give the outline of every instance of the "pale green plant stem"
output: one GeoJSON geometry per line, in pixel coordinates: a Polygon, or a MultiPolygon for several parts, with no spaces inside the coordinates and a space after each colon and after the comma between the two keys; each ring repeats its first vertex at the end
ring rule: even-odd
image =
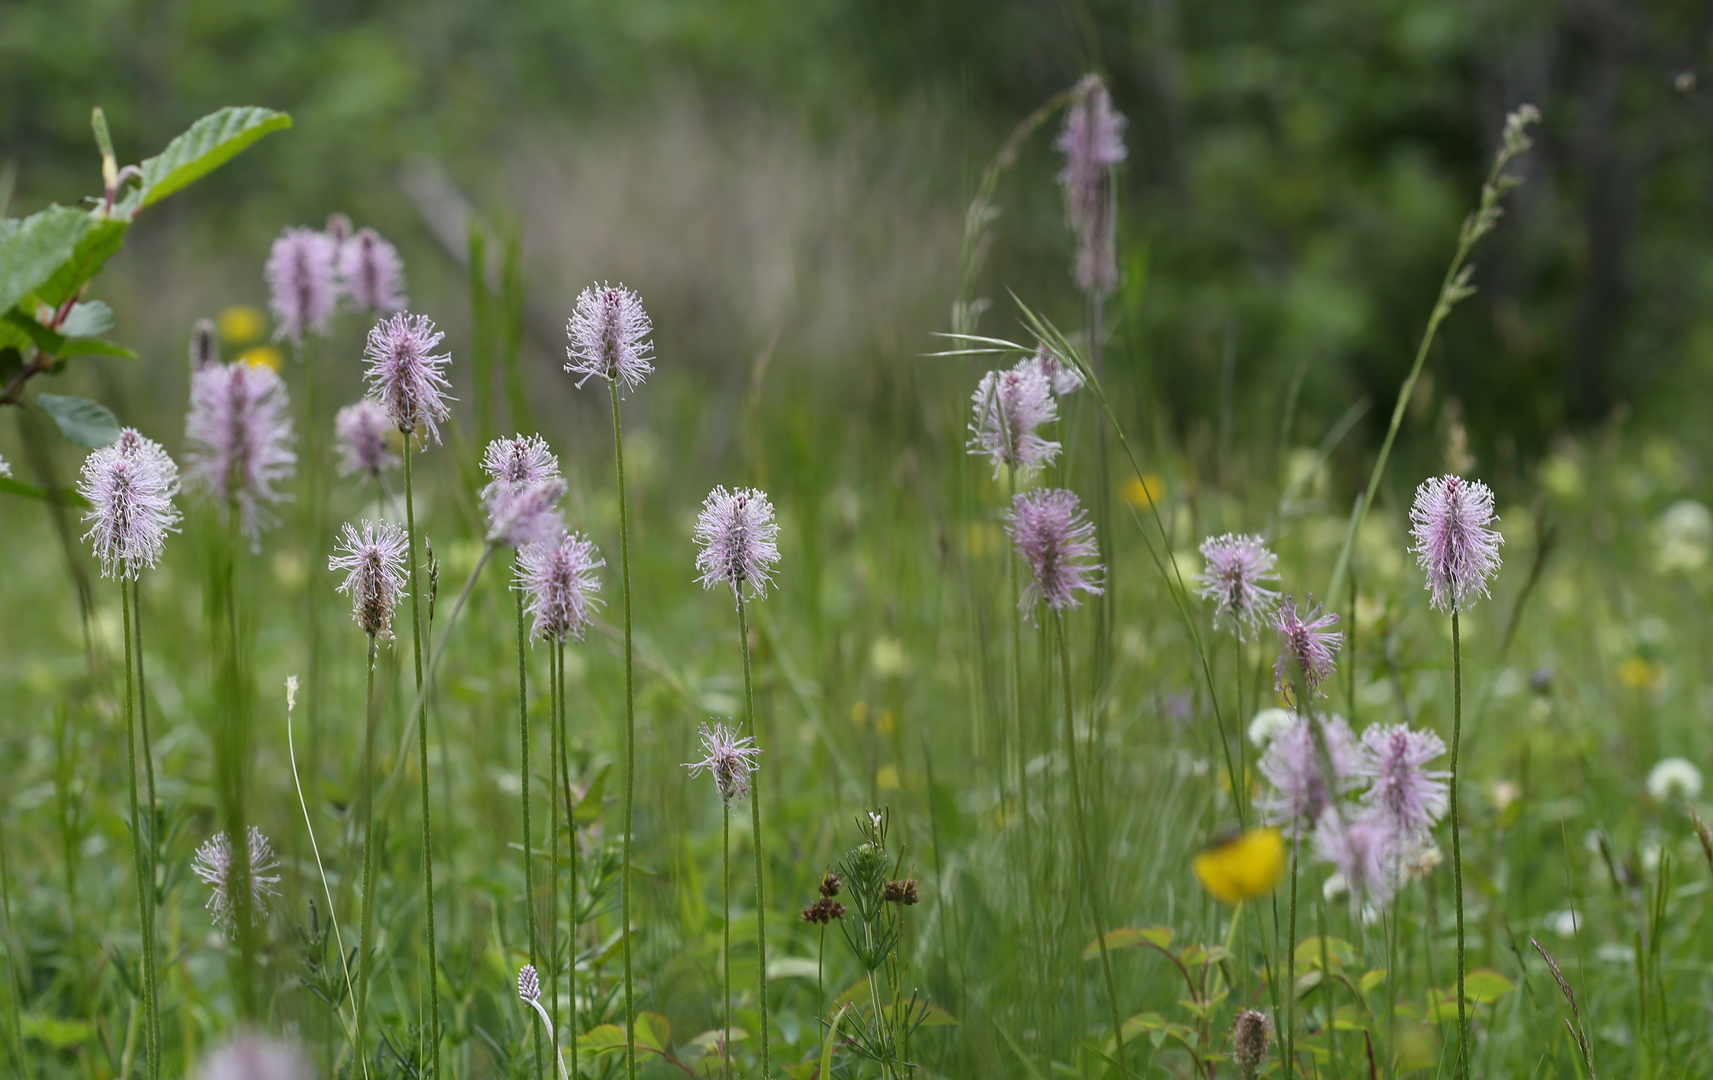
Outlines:
{"type": "Polygon", "coordinates": [[[147,864],[144,853],[137,778],[137,740],[135,706],[135,680],[132,631],[133,619],[131,593],[122,580],[121,589],[125,651],[125,698],[123,710],[126,726],[128,758],[127,779],[131,821],[132,847],[138,899],[138,912],[141,941],[141,977],[144,1009],[145,1053],[151,1080],[158,1080],[160,1075],[159,1046],[156,1040],[153,1019],[157,1005],[150,915],[152,884],[146,877],[147,864]]]}
{"type": "MultiPolygon", "coordinates": [[[[632,936],[631,932],[633,825],[635,769],[634,669],[633,665],[632,608],[628,528],[618,383],[616,374],[608,380],[612,406],[620,532],[621,573],[624,596],[624,642],[626,701],[625,716],[625,773],[621,883],[621,934],[624,976],[626,1055],[626,1073],[628,1080],[636,1079],[635,1015],[632,936]]],[[[765,1017],[765,996],[761,1007],[765,1017]]],[[[763,1031],[763,1043],[765,1051],[766,1035],[763,1031]]]]}
{"type": "Polygon", "coordinates": [[[366,1040],[368,988],[376,952],[373,934],[375,880],[374,875],[374,745],[378,721],[375,697],[375,674],[378,646],[375,636],[369,635],[366,671],[364,751],[362,759],[361,800],[364,835],[360,919],[358,978],[356,993],[356,1025],[353,1054],[367,1066],[366,1040]]]}
{"type": "MultiPolygon", "coordinates": [[[[327,904],[328,917],[334,934],[342,971],[345,977],[348,998],[354,1006],[356,995],[351,971],[335,911],[334,904],[302,786],[296,758],[292,721],[292,708],[288,698],[286,717],[286,729],[288,740],[288,757],[296,793],[299,799],[318,872],[327,904]]],[[[354,1028],[352,1022],[347,1020],[342,1009],[334,1009],[348,1042],[354,1039],[354,1028]]],[[[364,1076],[368,1076],[367,1061],[360,1058],[364,1076]]]]}
{"type": "Polygon", "coordinates": [[[573,1080],[578,1076],[578,1041],[579,1031],[577,1015],[576,971],[578,941],[577,884],[577,826],[568,765],[568,733],[565,720],[567,705],[564,689],[564,643],[562,639],[555,646],[561,686],[560,708],[557,720],[559,727],[559,756],[557,765],[562,786],[569,845],[570,874],[568,887],[569,931],[567,962],[569,981],[568,1011],[570,1024],[572,1061],[571,1072],[573,1080]]]}
{"type": "Polygon", "coordinates": [[[563,1058],[558,1049],[556,1034],[552,1021],[537,999],[526,999],[526,1003],[534,1009],[548,1030],[548,1040],[557,1066],[560,1080],[569,1080],[566,1071],[563,1058]]]}
{"type": "Polygon", "coordinates": [[[1054,617],[1059,643],[1061,681],[1063,686],[1066,749],[1076,832],[1085,890],[1095,930],[1108,997],[1116,1049],[1121,1077],[1129,1077],[1121,1017],[1106,935],[1106,922],[1103,914],[1084,812],[1076,744],[1069,644],[1063,614],[1055,612],[1054,617]]]}
{"type": "Polygon", "coordinates": [[[730,830],[731,818],[729,805],[722,799],[722,927],[723,935],[722,950],[723,1000],[722,1075],[729,1080],[730,1072],[731,994],[731,976],[730,921],[731,913],[730,890],[730,830]]]}
{"type": "Polygon", "coordinates": [[[1287,939],[1284,948],[1286,958],[1285,1001],[1285,1023],[1281,1038],[1284,1049],[1284,1069],[1286,1080],[1292,1080],[1295,1070],[1294,1038],[1295,1034],[1296,966],[1297,909],[1301,839],[1300,835],[1292,837],[1291,873],[1287,939]]]}
{"type": "Polygon", "coordinates": [[[430,1004],[429,1061],[434,1078],[441,1077],[439,1048],[441,1027],[438,988],[438,962],[436,936],[432,855],[432,835],[427,724],[422,712],[424,705],[423,635],[418,582],[417,532],[414,516],[411,434],[407,432],[404,440],[403,457],[412,622],[413,658],[417,700],[413,709],[417,726],[421,796],[423,882],[428,960],[427,984],[430,1004]]]}
{"type": "Polygon", "coordinates": [[[562,693],[561,650],[549,648],[549,668],[550,672],[548,790],[550,806],[550,843],[548,927],[547,955],[549,959],[549,1012],[556,1020],[561,1016],[559,994],[559,914],[560,892],[559,849],[560,813],[559,785],[554,780],[560,757],[562,693]]]}
{"type": "MultiPolygon", "coordinates": [[[[522,592],[517,592],[516,600],[519,718],[521,761],[521,804],[524,836],[523,853],[526,886],[525,903],[530,962],[539,969],[540,948],[533,877],[533,849],[530,810],[530,763],[526,655],[525,602],[522,592]]],[[[540,1034],[538,1030],[534,1033],[535,1073],[540,1080],[542,1051],[540,1034]]]]}
{"type": "MultiPolygon", "coordinates": [[[[139,581],[133,578],[130,583],[132,607],[131,632],[135,640],[136,705],[148,808],[144,819],[148,824],[147,874],[150,885],[148,899],[149,925],[149,945],[152,964],[156,957],[156,935],[158,920],[159,896],[156,872],[160,862],[160,824],[148,720],[139,581]]],[[[158,999],[153,1014],[146,1018],[151,1024],[150,1036],[157,1048],[161,1045],[159,1006],[158,999]]],[[[122,579],[120,583],[122,590],[127,585],[122,579]]]]}
{"type": "Polygon", "coordinates": [[[1457,964],[1458,1048],[1456,1070],[1457,1080],[1467,1080],[1469,1067],[1468,1050],[1468,1022],[1465,992],[1466,959],[1465,954],[1465,920],[1460,832],[1459,779],[1459,759],[1461,727],[1461,656],[1459,614],[1454,606],[1451,614],[1453,659],[1454,715],[1450,760],[1450,808],[1457,940],[1457,964]]]}
{"type": "MultiPolygon", "coordinates": [[[[753,837],[752,842],[755,864],[757,929],[758,933],[758,990],[762,1063],[761,1079],[768,1080],[770,1069],[767,986],[767,949],[766,945],[764,859],[761,810],[761,781],[758,775],[750,793],[753,837]]],[[[737,606],[745,690],[745,723],[748,735],[759,740],[755,711],[750,649],[748,640],[746,607],[740,583],[734,585],[737,606]]]]}

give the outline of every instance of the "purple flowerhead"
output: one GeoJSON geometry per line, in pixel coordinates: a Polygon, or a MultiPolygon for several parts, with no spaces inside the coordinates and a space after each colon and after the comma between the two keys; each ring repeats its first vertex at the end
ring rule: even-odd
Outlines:
{"type": "MultiPolygon", "coordinates": [[[[102,565],[102,576],[135,581],[143,567],[155,567],[162,553],[167,533],[176,531],[181,515],[172,501],[179,489],[178,468],[160,445],[144,437],[133,428],[125,428],[117,441],[88,455],[82,467],[78,491],[92,507],[83,520],[91,526],[85,535],[102,565]]],[[[10,469],[0,460],[0,475],[10,475],[10,469]]]]}
{"type": "Polygon", "coordinates": [[[1261,583],[1280,579],[1276,571],[1277,558],[1259,536],[1229,533],[1205,539],[1199,548],[1205,564],[1201,580],[1200,596],[1214,605],[1215,625],[1230,624],[1242,640],[1271,619],[1279,602],[1279,594],[1261,583]]]}
{"type": "Polygon", "coordinates": [[[439,440],[438,422],[450,416],[450,385],[444,374],[451,355],[432,352],[445,337],[428,317],[401,312],[376,324],[369,332],[365,349],[366,377],[370,393],[381,403],[393,425],[408,436],[423,428],[438,444],[439,440]]]}
{"type": "Polygon", "coordinates": [[[1056,145],[1066,158],[1058,177],[1065,194],[1067,219],[1079,245],[1074,272],[1079,289],[1094,296],[1111,292],[1117,281],[1115,249],[1116,191],[1112,173],[1127,155],[1123,140],[1125,118],[1113,109],[1109,92],[1098,75],[1090,74],[1079,83],[1056,145]]]}
{"type": "Polygon", "coordinates": [[[1258,766],[1270,789],[1256,801],[1269,823],[1279,826],[1288,836],[1301,836],[1308,832],[1339,796],[1351,789],[1358,759],[1355,740],[1346,722],[1339,716],[1311,720],[1296,714],[1274,734],[1258,766]]]}
{"type": "Polygon", "coordinates": [[[208,1054],[195,1076],[197,1080],[313,1080],[315,1073],[297,1046],[275,1040],[257,1031],[241,1032],[208,1054]]]}
{"type": "Polygon", "coordinates": [[[521,1000],[532,1005],[538,1003],[540,998],[540,984],[538,972],[532,964],[525,964],[519,971],[517,978],[517,990],[521,1000]]]}
{"type": "Polygon", "coordinates": [[[341,241],[338,252],[338,268],[343,289],[358,309],[384,315],[404,310],[408,302],[404,294],[403,266],[396,248],[371,228],[366,227],[341,241]]]}
{"type": "Polygon", "coordinates": [[[1045,439],[1036,430],[1058,418],[1057,405],[1049,382],[1032,358],[1011,369],[991,371],[984,375],[972,397],[973,409],[968,453],[989,456],[997,479],[1003,466],[1027,472],[1054,461],[1061,447],[1058,442],[1045,439]]]}
{"type": "MultiPolygon", "coordinates": [[[[231,880],[233,857],[232,845],[227,833],[219,832],[197,848],[191,867],[196,876],[211,888],[211,896],[206,906],[218,926],[229,929],[233,924],[236,908],[232,895],[231,880]]],[[[253,917],[258,921],[266,915],[266,901],[277,892],[274,888],[282,878],[275,871],[280,866],[268,839],[256,826],[249,826],[248,833],[249,882],[253,917]]]]}
{"type": "Polygon", "coordinates": [[[1426,576],[1433,607],[1454,613],[1471,607],[1478,596],[1489,596],[1487,583],[1501,567],[1499,548],[1504,538],[1490,527],[1495,522],[1493,493],[1485,484],[1451,474],[1424,481],[1418,488],[1410,514],[1415,545],[1411,548],[1426,576]]]}
{"type": "Polygon", "coordinates": [[[1363,734],[1355,773],[1371,782],[1361,798],[1371,816],[1392,831],[1396,851],[1412,850],[1425,842],[1448,808],[1447,772],[1428,768],[1428,764],[1446,753],[1446,746],[1436,733],[1396,724],[1370,727],[1363,734]]]}
{"type": "Polygon", "coordinates": [[[1044,342],[1039,345],[1036,353],[1031,361],[1025,361],[1033,364],[1047,381],[1054,396],[1061,397],[1076,392],[1084,385],[1082,377],[1075,367],[1062,362],[1044,342]]]}
{"type": "Polygon", "coordinates": [[[1018,603],[1024,619],[1033,622],[1037,605],[1044,602],[1055,614],[1079,606],[1078,591],[1096,595],[1103,593],[1103,572],[1093,526],[1075,493],[1062,489],[1037,489],[1016,495],[1006,519],[1006,530],[1017,552],[1030,567],[1031,578],[1018,603]]]}
{"type": "Polygon", "coordinates": [[[186,421],[186,477],[191,487],[208,495],[225,512],[237,512],[242,533],[251,539],[252,549],[259,549],[261,533],[278,522],[266,508],[289,497],[274,488],[295,474],[294,438],[287,387],[276,372],[264,366],[238,362],[227,364],[212,364],[193,372],[190,385],[190,406],[186,421]]]}
{"type": "Polygon", "coordinates": [[[373,400],[367,397],[340,409],[335,418],[335,446],[340,459],[338,470],[340,476],[358,475],[370,479],[378,479],[382,473],[400,465],[401,459],[388,440],[395,430],[385,410],[373,400]]]}
{"type": "Polygon", "coordinates": [[[1336,809],[1329,808],[1323,812],[1314,833],[1314,851],[1317,858],[1331,864],[1343,878],[1353,898],[1364,895],[1374,906],[1385,906],[1395,891],[1399,878],[1393,835],[1384,823],[1364,814],[1341,817],[1336,809]]]}
{"type": "Polygon", "coordinates": [[[1329,629],[1339,618],[1336,613],[1322,613],[1321,606],[1310,600],[1311,608],[1300,614],[1293,597],[1286,595],[1273,622],[1281,638],[1281,651],[1275,666],[1275,689],[1282,693],[1292,690],[1300,676],[1304,694],[1308,699],[1320,694],[1320,687],[1332,674],[1343,639],[1342,633],[1329,629]]]}
{"type": "Polygon", "coordinates": [[[277,322],[275,337],[289,339],[300,346],[306,333],[327,334],[337,298],[337,244],[325,234],[305,227],[293,227],[285,230],[273,243],[265,270],[270,290],[270,305],[277,322]]]}
{"type": "Polygon", "coordinates": [[[698,730],[706,757],[698,762],[684,763],[693,778],[709,770],[713,775],[720,798],[726,806],[742,801],[750,791],[751,776],[759,766],[757,759],[762,751],[756,746],[754,737],[739,737],[737,726],[705,721],[698,730]]]}
{"type": "Polygon", "coordinates": [[[563,528],[556,508],[567,487],[560,477],[558,461],[539,435],[517,436],[492,441],[484,452],[482,467],[491,478],[480,494],[488,518],[490,541],[520,548],[527,544],[556,542],[563,528]]]}
{"type": "Polygon", "coordinates": [[[736,599],[741,599],[741,589],[748,582],[752,598],[763,599],[772,581],[772,571],[780,556],[777,546],[778,527],[773,507],[765,493],[756,489],[727,489],[717,485],[706,498],[694,528],[694,540],[700,547],[696,561],[700,583],[707,589],[722,583],[731,585],[736,599]]]}
{"type": "Polygon", "coordinates": [[[526,543],[519,551],[515,571],[515,586],[525,593],[535,635],[546,640],[562,643],[568,638],[581,642],[592,617],[594,607],[599,605],[600,582],[595,570],[605,565],[592,542],[582,535],[562,531],[556,540],[526,543]]]}
{"type": "Polygon", "coordinates": [[[391,623],[399,602],[405,595],[408,536],[400,525],[364,519],[360,529],[344,522],[334,553],[329,560],[329,570],[346,572],[346,577],[338,590],[352,596],[353,618],[365,634],[380,641],[392,639],[391,623]]]}
{"type": "Polygon", "coordinates": [[[579,296],[567,327],[570,343],[567,350],[568,362],[563,370],[581,376],[576,385],[580,388],[591,377],[620,382],[626,390],[635,390],[653,370],[650,360],[652,324],[637,294],[623,287],[602,284],[585,288],[579,296]]]}

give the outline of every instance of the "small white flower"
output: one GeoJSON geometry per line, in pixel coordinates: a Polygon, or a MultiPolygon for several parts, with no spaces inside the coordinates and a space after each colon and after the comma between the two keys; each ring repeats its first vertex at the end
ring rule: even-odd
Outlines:
{"type": "Polygon", "coordinates": [[[1265,709],[1256,714],[1248,726],[1248,737],[1252,745],[1263,750],[1278,731],[1290,725],[1294,718],[1294,714],[1284,709],[1275,707],[1265,709]]]}
{"type": "Polygon", "coordinates": [[[1660,761],[1651,769],[1646,782],[1648,791],[1656,801],[1664,803],[1674,799],[1693,800],[1699,797],[1704,786],[1700,771],[1686,759],[1679,757],[1670,757],[1660,761]]]}
{"type": "Polygon", "coordinates": [[[1343,874],[1335,871],[1328,877],[1323,885],[1323,896],[1326,901],[1331,902],[1345,895],[1348,891],[1348,884],[1343,874]]]}
{"type": "Polygon", "coordinates": [[[1569,938],[1574,937],[1581,927],[1581,919],[1578,913],[1573,910],[1564,910],[1551,913],[1547,917],[1547,922],[1560,937],[1569,938]]]}

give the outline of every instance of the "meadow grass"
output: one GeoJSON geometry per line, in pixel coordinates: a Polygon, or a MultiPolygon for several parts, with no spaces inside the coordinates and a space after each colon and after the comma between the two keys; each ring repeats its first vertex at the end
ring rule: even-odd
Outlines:
{"type": "MultiPolygon", "coordinates": [[[[1713,534],[1690,455],[1671,440],[1614,429],[1495,475],[1506,562],[1489,599],[1449,620],[1433,610],[1408,550],[1408,494],[1422,476],[1470,468],[1456,438],[1404,440],[1384,475],[1365,452],[1280,418],[1244,452],[1220,453],[1151,416],[1118,328],[1096,386],[1060,399],[1059,458],[1031,479],[993,471],[965,451],[968,398],[986,365],[980,357],[875,357],[872,370],[832,378],[805,364],[758,368],[750,409],[721,408],[663,357],[626,412],[623,497],[604,433],[533,411],[568,480],[563,515],[607,553],[607,603],[583,644],[530,643],[477,499],[478,430],[515,428],[523,416],[455,416],[401,493],[323,474],[325,505],[303,482],[256,554],[200,513],[134,591],[139,635],[117,589],[95,587],[86,628],[62,533],[45,507],[10,499],[1,529],[0,695],[11,767],[0,780],[4,1035],[15,1073],[35,1077],[138,1076],[157,1045],[164,1076],[182,1075],[246,1019],[300,1041],[325,1075],[514,1077],[558,1074],[516,973],[534,963],[572,1076],[707,1074],[812,1076],[830,1062],[839,1076],[1172,1076],[1232,1074],[1227,1030],[1244,1007],[1289,1024],[1298,1075],[1453,1074],[1460,1012],[1470,1014],[1470,1075],[1710,1076],[1704,1015],[1713,955],[1704,924],[1713,855],[1697,838],[1695,791],[1649,789],[1656,761],[1713,753],[1699,644],[1713,572],[1713,534]],[[1357,728],[1400,721],[1450,734],[1461,704],[1462,909],[1445,864],[1377,907],[1326,894],[1327,867],[1305,853],[1293,885],[1230,906],[1208,894],[1191,863],[1257,814],[1252,716],[1276,704],[1273,636],[1237,641],[1193,594],[1202,538],[1233,530],[1267,534],[1287,592],[1332,585],[1347,638],[1324,705],[1357,728]],[[1109,590],[1101,603],[1023,624],[1003,514],[1017,485],[1068,487],[1115,511],[1101,529],[1109,590]],[[371,650],[324,565],[329,521],[408,518],[438,562],[413,564],[411,635],[371,650]],[[714,484],[763,486],[779,511],[781,563],[765,602],[727,607],[698,588],[692,524],[699,499],[714,484]],[[251,823],[274,840],[282,878],[264,921],[226,941],[184,867],[212,832],[251,823]],[[683,768],[708,717],[740,717],[763,749],[750,813],[731,813],[683,768]],[[847,914],[836,933],[801,919],[831,867],[914,883],[922,902],[847,914]],[[146,838],[129,834],[128,734],[145,706],[158,811],[146,838]],[[288,742],[286,677],[321,677],[288,742]],[[139,933],[138,867],[153,871],[155,945],[139,933]],[[157,968],[159,1043],[142,988],[145,967],[157,968]],[[363,1064],[351,1063],[352,1027],[371,1031],[363,1064]],[[356,990],[340,951],[361,943],[356,990]],[[710,429],[743,450],[708,455],[710,429]],[[469,581],[450,607],[436,582],[469,581]],[[376,885],[359,904],[367,849],[376,885]]],[[[315,353],[338,358],[316,390],[356,397],[357,320],[348,318],[315,353]]],[[[985,318],[1054,339],[1068,357],[1079,345],[1028,310],[985,318]]],[[[145,425],[172,444],[176,415],[145,425]]]]}

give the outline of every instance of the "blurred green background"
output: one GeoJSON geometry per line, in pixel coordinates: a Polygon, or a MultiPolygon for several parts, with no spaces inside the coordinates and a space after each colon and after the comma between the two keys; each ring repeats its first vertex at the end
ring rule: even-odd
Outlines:
{"type": "MultiPolygon", "coordinates": [[[[14,214],[95,189],[98,163],[87,131],[90,106],[106,107],[123,161],[151,154],[192,119],[224,103],[256,103],[290,111],[298,123],[145,221],[98,290],[113,294],[127,338],[154,356],[178,352],[193,316],[221,303],[262,301],[261,259],[279,228],[342,210],[401,242],[417,306],[456,326],[464,307],[455,267],[398,181],[415,156],[433,158],[487,218],[522,224],[542,370],[573,291],[590,277],[622,278],[652,300],[666,356],[735,389],[770,342],[784,363],[910,362],[946,324],[961,207],[1006,131],[1090,67],[1106,72],[1130,124],[1115,351],[1142,408],[1190,445],[1254,433],[1274,444],[1285,387],[1304,370],[1300,437],[1312,439],[1362,394],[1375,400],[1358,434],[1377,439],[1506,110],[1533,101],[1546,117],[1505,225],[1477,256],[1480,295],[1450,322],[1430,366],[1429,403],[1455,399],[1486,467],[1526,465],[1563,430],[1633,414],[1673,426],[1702,412],[1713,341],[1709,317],[1713,92],[1705,76],[1713,14],[1690,2],[1368,0],[910,3],[897,0],[342,3],[13,1],[0,8],[0,148],[19,167],[14,214]]],[[[1049,132],[1040,133],[1000,192],[1005,211],[985,290],[1001,298],[1005,286],[1076,322],[1049,132]]],[[[1012,317],[994,313],[984,328],[1007,332],[1012,317]]]]}

